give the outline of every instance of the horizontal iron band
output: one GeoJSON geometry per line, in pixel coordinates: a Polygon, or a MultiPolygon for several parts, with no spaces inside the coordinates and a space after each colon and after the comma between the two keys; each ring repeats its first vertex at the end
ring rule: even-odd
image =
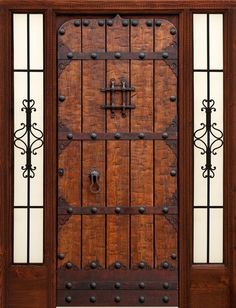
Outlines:
{"type": "MultiPolygon", "coordinates": [[[[144,279],[137,281],[123,281],[119,280],[120,285],[119,289],[122,290],[138,290],[142,289],[147,290],[163,290],[163,284],[168,281],[164,280],[165,281],[155,281],[143,280],[144,279]],[[143,288],[141,287],[140,289],[140,282],[144,283],[143,284],[143,288]]],[[[110,281],[105,280],[103,281],[96,281],[92,280],[92,282],[95,282],[96,286],[96,287],[91,286],[91,280],[83,281],[73,280],[68,280],[71,284],[71,290],[89,290],[93,289],[100,290],[116,290],[115,285],[117,281],[116,280],[110,281]]],[[[178,284],[178,280],[174,281],[168,282],[168,290],[177,290],[178,284]]],[[[57,285],[57,289],[65,290],[66,286],[66,282],[68,281],[64,281],[60,280],[57,285]]]]}
{"type": "Polygon", "coordinates": [[[64,214],[72,215],[70,214],[77,215],[131,215],[144,215],[177,214],[178,210],[177,206],[165,206],[161,207],[157,206],[153,207],[149,206],[145,207],[146,206],[130,206],[132,207],[124,206],[111,207],[91,206],[81,207],[61,205],[59,203],[58,210],[58,214],[61,215],[66,215],[64,214]]]}
{"type": "Polygon", "coordinates": [[[168,306],[176,307],[178,304],[178,290],[163,291],[157,290],[121,290],[117,292],[116,290],[102,290],[98,291],[94,290],[71,290],[68,294],[68,290],[57,290],[57,306],[65,306],[65,304],[72,306],[91,306],[91,302],[95,306],[121,306],[125,307],[129,306],[133,307],[142,305],[143,306],[154,306],[159,307],[168,306]]]}
{"type": "Polygon", "coordinates": [[[58,135],[58,139],[61,140],[69,139],[72,140],[161,140],[165,139],[172,140],[176,140],[177,138],[177,132],[169,132],[166,136],[166,132],[156,133],[145,132],[141,133],[128,133],[124,132],[118,133],[76,133],[64,132],[59,130],[58,135]]]}
{"type": "Polygon", "coordinates": [[[117,56],[118,52],[76,52],[73,53],[60,50],[58,56],[58,60],[69,60],[67,61],[76,60],[130,60],[141,60],[139,61],[148,60],[166,60],[164,61],[172,60],[176,60],[177,63],[177,49],[173,49],[173,50],[166,52],[167,51],[157,52],[119,52],[119,56],[118,54],[117,56]]]}

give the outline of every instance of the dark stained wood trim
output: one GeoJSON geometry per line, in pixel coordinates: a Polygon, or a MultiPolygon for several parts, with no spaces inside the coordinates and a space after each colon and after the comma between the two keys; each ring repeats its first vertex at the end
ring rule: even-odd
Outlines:
{"type": "Polygon", "coordinates": [[[178,95],[179,99],[179,121],[178,119],[179,127],[179,178],[178,188],[179,192],[179,306],[182,308],[188,307],[189,287],[189,273],[191,261],[191,257],[192,213],[192,133],[192,92],[191,87],[186,87],[186,84],[191,84],[192,77],[191,64],[192,59],[191,46],[191,16],[189,11],[184,11],[180,16],[179,23],[179,41],[179,91],[178,95]]]}

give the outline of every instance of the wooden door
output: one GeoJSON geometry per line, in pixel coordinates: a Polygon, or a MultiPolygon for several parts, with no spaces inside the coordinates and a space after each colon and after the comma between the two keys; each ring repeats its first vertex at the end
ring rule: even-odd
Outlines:
{"type": "Polygon", "coordinates": [[[117,16],[85,16],[66,20],[58,30],[58,246],[57,281],[57,306],[140,306],[178,306],[178,205],[177,182],[177,103],[178,41],[177,37],[178,21],[177,16],[117,16]]]}

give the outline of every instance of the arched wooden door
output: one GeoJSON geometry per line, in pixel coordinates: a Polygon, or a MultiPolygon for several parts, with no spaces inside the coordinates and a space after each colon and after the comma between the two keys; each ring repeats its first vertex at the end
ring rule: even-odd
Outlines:
{"type": "Polygon", "coordinates": [[[148,16],[90,16],[67,19],[58,30],[58,255],[57,278],[57,306],[110,306],[114,305],[129,306],[178,306],[178,246],[177,135],[177,124],[178,20],[176,15],[148,16]]]}

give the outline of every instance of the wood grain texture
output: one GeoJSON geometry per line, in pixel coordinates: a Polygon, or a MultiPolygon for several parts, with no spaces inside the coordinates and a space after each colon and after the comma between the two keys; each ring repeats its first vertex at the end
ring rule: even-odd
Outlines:
{"type": "MultiPolygon", "coordinates": [[[[134,98],[136,106],[131,115],[131,131],[153,131],[153,61],[147,61],[143,62],[139,61],[131,61],[131,80],[132,84],[135,88],[135,94],[134,98]]],[[[153,143],[146,141],[131,141],[131,198],[131,206],[135,205],[146,204],[152,207],[153,203],[153,143]]],[[[145,261],[149,266],[153,267],[153,216],[139,217],[131,217],[131,265],[133,266],[141,261],[145,261]]],[[[138,19],[139,25],[131,28],[131,51],[153,51],[153,27],[147,27],[145,19],[138,19]]]]}
{"type": "MultiPolygon", "coordinates": [[[[96,131],[104,131],[105,127],[105,116],[100,107],[102,100],[104,100],[104,94],[99,90],[104,86],[105,78],[105,61],[97,61],[89,60],[83,62],[83,86],[82,90],[83,118],[83,131],[91,132],[96,131]]],[[[83,186],[82,205],[105,205],[105,193],[106,189],[105,184],[105,142],[96,142],[96,146],[93,142],[83,142],[82,179],[83,186]],[[97,194],[91,194],[90,189],[89,172],[94,168],[100,172],[100,181],[101,191],[97,194]]],[[[92,261],[97,261],[101,266],[105,267],[105,216],[96,217],[88,216],[82,218],[82,266],[85,267],[92,261]]],[[[83,40],[82,50],[88,52],[105,51],[105,31],[104,27],[99,27],[96,19],[88,19],[90,23],[88,26],[82,26],[82,42],[83,40]]]]}
{"type": "MultiPolygon", "coordinates": [[[[129,184],[129,141],[109,142],[107,144],[107,184],[107,206],[120,206],[129,205],[129,195],[130,191],[129,184]]],[[[108,267],[115,262],[119,261],[128,268],[129,266],[129,246],[130,242],[129,233],[129,227],[130,221],[129,216],[117,217],[118,216],[107,217],[107,265],[108,267]]],[[[113,26],[111,27],[107,26],[107,52],[116,52],[129,51],[129,27],[122,27],[122,19],[118,15],[113,20],[113,26]]],[[[129,83],[129,60],[124,61],[107,61],[107,87],[110,87],[110,79],[115,79],[117,83],[120,82],[120,78],[125,78],[129,83]]],[[[107,132],[125,131],[129,131],[129,116],[122,117],[120,110],[115,112],[115,117],[111,118],[110,111],[106,111],[106,116],[107,132]]],[[[121,93],[118,92],[114,94],[115,100],[115,104],[120,105],[121,103],[121,93]]],[[[109,93],[107,96],[107,103],[109,103],[109,93]]]]}

